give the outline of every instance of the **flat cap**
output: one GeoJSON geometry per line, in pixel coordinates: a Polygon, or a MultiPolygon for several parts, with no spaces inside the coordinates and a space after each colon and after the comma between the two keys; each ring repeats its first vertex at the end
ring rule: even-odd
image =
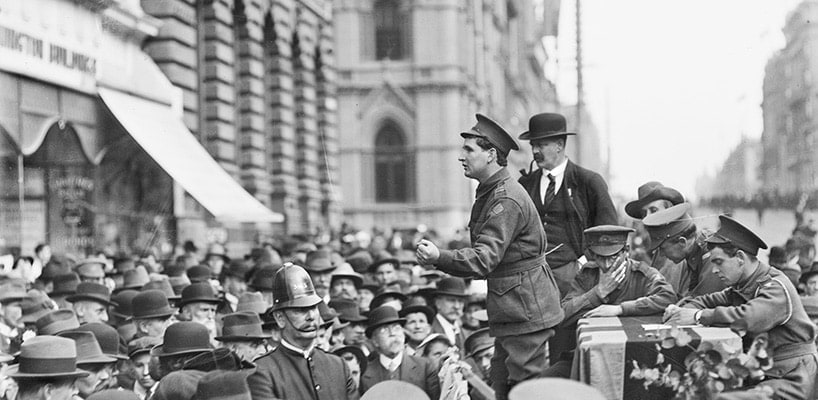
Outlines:
{"type": "Polygon", "coordinates": [[[485,139],[498,149],[506,157],[511,150],[519,150],[517,143],[500,125],[482,114],[476,114],[477,124],[472,127],[469,131],[463,132],[460,135],[465,138],[474,137],[480,137],[485,139]]]}
{"type": "Polygon", "coordinates": [[[730,244],[743,251],[756,257],[759,249],[767,249],[767,245],[764,241],[748,228],[729,216],[724,215],[720,215],[719,218],[721,225],[717,232],[706,240],[707,243],[714,244],[730,244]]]}
{"type": "Polygon", "coordinates": [[[658,212],[645,217],[642,222],[649,234],[651,241],[649,249],[652,252],[668,239],[675,237],[679,235],[695,225],[689,213],[691,206],[689,203],[683,203],[658,212]]]}
{"type": "Polygon", "coordinates": [[[600,225],[585,230],[584,233],[586,245],[592,253],[602,256],[610,256],[619,252],[624,248],[628,241],[628,235],[635,229],[614,225],[600,225]]]}

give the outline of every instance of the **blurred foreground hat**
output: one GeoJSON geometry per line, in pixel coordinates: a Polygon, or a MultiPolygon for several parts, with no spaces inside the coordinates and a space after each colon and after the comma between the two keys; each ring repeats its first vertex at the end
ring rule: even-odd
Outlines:
{"type": "Polygon", "coordinates": [[[247,374],[242,372],[234,371],[225,371],[218,370],[209,372],[199,380],[194,398],[197,400],[251,400],[251,395],[249,387],[246,380],[247,374]]]}
{"type": "Polygon", "coordinates": [[[684,202],[684,198],[681,193],[674,189],[664,186],[661,182],[652,181],[644,184],[638,188],[638,199],[630,202],[625,207],[626,214],[633,218],[638,220],[643,218],[644,214],[642,208],[652,202],[659,200],[667,200],[673,205],[677,205],[684,202]]]}
{"type": "Polygon", "coordinates": [[[767,245],[764,241],[748,228],[736,220],[726,215],[720,215],[719,218],[721,225],[714,235],[706,239],[707,243],[716,245],[723,244],[730,244],[750,255],[757,256],[759,249],[767,249],[767,245]]]}
{"type": "Polygon", "coordinates": [[[520,150],[515,140],[497,123],[484,115],[478,113],[475,116],[478,122],[469,130],[460,134],[462,138],[479,137],[484,139],[491,143],[501,153],[506,157],[511,150],[520,150]]]}
{"type": "Polygon", "coordinates": [[[601,256],[611,256],[621,251],[628,242],[628,235],[635,229],[612,225],[600,225],[584,230],[585,243],[589,250],[595,254],[601,256]]]}
{"type": "Polygon", "coordinates": [[[661,246],[666,240],[676,237],[695,226],[694,222],[689,214],[692,206],[688,203],[682,203],[669,208],[655,213],[645,217],[642,221],[650,237],[650,244],[649,251],[652,251],[661,246]]]}
{"type": "Polygon", "coordinates": [[[223,324],[222,331],[222,335],[214,338],[220,342],[242,341],[250,341],[267,339],[271,337],[262,333],[262,323],[257,313],[251,312],[239,312],[226,315],[222,318],[223,324]]]}
{"type": "Polygon", "coordinates": [[[374,385],[364,393],[360,400],[375,400],[390,399],[413,400],[430,400],[429,396],[418,386],[407,382],[395,380],[385,380],[374,385]]]}
{"type": "Polygon", "coordinates": [[[561,114],[555,113],[542,113],[533,115],[529,120],[529,129],[517,137],[521,140],[537,140],[556,137],[564,137],[568,135],[576,135],[576,133],[567,131],[567,125],[565,117],[561,114]]]}
{"type": "Polygon", "coordinates": [[[88,372],[76,369],[77,349],[75,342],[71,339],[47,335],[40,335],[28,339],[22,343],[17,365],[9,366],[8,376],[15,378],[42,378],[75,377],[87,376],[88,372]]]}
{"type": "Polygon", "coordinates": [[[141,400],[139,396],[134,392],[129,390],[125,390],[121,389],[108,389],[96,392],[87,397],[86,400],[141,400]]]}
{"type": "Polygon", "coordinates": [[[510,391],[508,396],[509,400],[576,400],[580,399],[585,400],[602,400],[606,398],[598,389],[583,383],[572,380],[560,378],[538,378],[519,383],[510,391]]]}
{"type": "Polygon", "coordinates": [[[79,323],[75,314],[72,310],[64,309],[60,309],[49,312],[36,320],[35,324],[38,335],[55,335],[60,332],[72,329],[79,327],[79,323]]]}

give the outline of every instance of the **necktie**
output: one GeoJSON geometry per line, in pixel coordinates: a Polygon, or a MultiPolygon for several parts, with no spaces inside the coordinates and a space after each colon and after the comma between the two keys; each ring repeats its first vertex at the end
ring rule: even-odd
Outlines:
{"type": "Polygon", "coordinates": [[[546,190],[545,197],[543,203],[543,205],[547,206],[554,199],[555,195],[555,178],[550,172],[547,176],[549,180],[549,182],[548,186],[546,190]]]}

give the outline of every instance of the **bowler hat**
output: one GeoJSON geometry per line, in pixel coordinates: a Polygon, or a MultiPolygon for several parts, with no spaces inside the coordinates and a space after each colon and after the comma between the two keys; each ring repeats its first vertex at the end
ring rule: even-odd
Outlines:
{"type": "Polygon", "coordinates": [[[356,288],[360,288],[363,283],[363,276],[360,274],[354,271],[351,265],[347,263],[343,263],[335,269],[332,273],[331,282],[333,282],[337,279],[350,279],[353,283],[356,288]]]}
{"type": "Polygon", "coordinates": [[[98,322],[81,324],[79,327],[62,333],[77,331],[91,332],[95,337],[104,354],[108,356],[123,360],[128,358],[128,357],[120,353],[120,338],[116,329],[106,324],[98,322]]]}
{"type": "Polygon", "coordinates": [[[27,339],[22,343],[17,365],[10,366],[7,375],[13,378],[42,378],[75,377],[87,376],[88,372],[76,369],[77,349],[75,342],[68,338],[46,335],[40,335],[27,339]]]}
{"type": "Polygon", "coordinates": [[[71,273],[56,276],[53,280],[53,289],[51,293],[52,296],[63,296],[72,294],[76,292],[76,289],[80,281],[79,275],[73,272],[69,272],[71,273]]]}
{"type": "Polygon", "coordinates": [[[218,304],[222,301],[217,295],[210,284],[206,282],[202,282],[198,283],[194,283],[187,287],[182,292],[182,297],[177,306],[181,308],[188,304],[197,302],[213,304],[218,304]]]}
{"type": "Polygon", "coordinates": [[[130,390],[125,390],[121,389],[108,389],[96,392],[87,397],[86,400],[141,400],[139,396],[134,392],[130,390]]]}
{"type": "Polygon", "coordinates": [[[719,218],[721,224],[720,227],[714,235],[706,239],[707,243],[716,245],[723,244],[730,244],[750,255],[757,256],[759,249],[767,249],[767,245],[764,241],[748,228],[736,220],[726,215],[720,215],[719,218]]]}
{"type": "Polygon", "coordinates": [[[676,237],[695,226],[694,222],[689,214],[691,207],[690,203],[682,203],[657,212],[646,217],[642,221],[650,237],[650,245],[648,250],[652,251],[662,245],[666,240],[676,237]]]}
{"type": "Polygon", "coordinates": [[[375,329],[381,326],[394,323],[398,323],[402,324],[406,322],[406,319],[400,317],[397,310],[390,306],[385,305],[374,309],[370,311],[368,322],[365,332],[366,336],[370,337],[375,329]]]}
{"type": "Polygon", "coordinates": [[[74,329],[80,326],[76,315],[72,310],[64,309],[60,309],[49,312],[36,320],[35,325],[38,335],[55,335],[62,331],[74,329]]]}
{"type": "Polygon", "coordinates": [[[162,338],[150,336],[144,336],[131,340],[128,345],[128,356],[131,358],[141,354],[149,353],[153,348],[162,343],[162,338]]]}
{"type": "Polygon", "coordinates": [[[216,370],[207,373],[199,380],[194,398],[197,400],[251,400],[251,393],[246,378],[248,374],[241,372],[216,370]]]}
{"type": "Polygon", "coordinates": [[[110,306],[114,306],[118,305],[110,300],[110,292],[107,286],[92,282],[81,282],[77,287],[76,293],[67,297],[66,300],[70,302],[85,301],[93,301],[110,306]]]}
{"type": "Polygon", "coordinates": [[[413,400],[430,400],[430,396],[418,386],[407,382],[396,380],[386,380],[375,384],[364,393],[360,400],[373,400],[390,399],[413,400]]]}
{"type": "Polygon", "coordinates": [[[581,382],[562,378],[537,378],[519,383],[508,393],[508,400],[526,400],[543,399],[544,392],[548,394],[547,398],[551,400],[602,400],[606,398],[599,390],[592,386],[581,382]]]}
{"type": "Polygon", "coordinates": [[[407,300],[407,296],[400,291],[394,286],[388,285],[379,290],[376,294],[372,299],[370,303],[370,309],[374,309],[386,303],[390,299],[398,300],[401,304],[407,300]]]}
{"type": "Polygon", "coordinates": [[[152,351],[152,355],[163,357],[204,352],[212,349],[210,342],[208,330],[202,323],[183,321],[170,325],[165,332],[162,344],[155,347],[152,351]]]}
{"type": "Polygon", "coordinates": [[[214,338],[222,342],[239,341],[247,341],[267,339],[271,337],[262,333],[262,323],[257,313],[251,312],[239,312],[226,315],[222,318],[223,324],[222,331],[222,335],[214,338]]]}
{"type": "Polygon", "coordinates": [[[436,313],[432,308],[424,305],[410,305],[412,306],[403,307],[399,312],[399,317],[406,318],[410,314],[419,313],[423,313],[426,317],[428,323],[432,323],[436,313]]]}
{"type": "Polygon", "coordinates": [[[521,140],[537,140],[556,137],[563,137],[569,135],[576,135],[576,133],[568,132],[566,120],[563,115],[556,113],[541,113],[533,116],[529,119],[529,129],[518,137],[521,140]]]}
{"type": "Polygon", "coordinates": [[[242,294],[239,298],[236,308],[236,312],[241,312],[245,311],[254,312],[260,315],[265,313],[265,312],[270,306],[264,299],[262,294],[258,292],[249,292],[249,291],[242,294]]]}
{"type": "Polygon", "coordinates": [[[124,272],[123,277],[123,282],[122,286],[114,290],[115,293],[124,290],[129,289],[138,290],[150,281],[150,278],[144,266],[138,266],[133,269],[124,272]]]}
{"type": "Polygon", "coordinates": [[[176,312],[169,305],[167,297],[164,292],[157,290],[144,290],[135,296],[132,300],[132,319],[138,320],[141,319],[164,318],[169,317],[176,312]]]}
{"type": "Polygon", "coordinates": [[[307,253],[304,268],[310,272],[329,272],[335,269],[335,267],[331,262],[330,253],[325,250],[316,250],[307,253]]]}
{"type": "Polygon", "coordinates": [[[497,123],[484,115],[478,113],[475,116],[478,122],[469,130],[460,134],[462,138],[479,137],[484,139],[491,143],[497,150],[505,156],[507,156],[511,150],[520,150],[514,139],[497,123]]]}
{"type": "Polygon", "coordinates": [[[478,353],[494,346],[494,338],[491,337],[489,333],[489,328],[482,328],[475,331],[465,339],[464,346],[467,356],[472,357],[478,353]]]}
{"type": "Polygon", "coordinates": [[[86,331],[71,330],[58,333],[58,336],[69,338],[75,340],[77,351],[77,365],[100,364],[114,363],[118,359],[104,354],[101,349],[100,345],[93,333],[86,331]]]}
{"type": "Polygon", "coordinates": [[[597,255],[607,257],[615,254],[621,251],[628,242],[628,235],[635,229],[620,226],[610,225],[600,225],[584,230],[584,236],[586,245],[591,252],[597,255]]]}
{"type": "Polygon", "coordinates": [[[437,282],[436,290],[433,292],[434,296],[444,296],[442,295],[450,296],[468,298],[470,295],[466,291],[466,285],[463,279],[456,277],[445,277],[437,282]]]}
{"type": "Polygon", "coordinates": [[[209,281],[212,277],[212,272],[211,268],[206,265],[198,265],[187,269],[186,274],[189,279],[191,283],[196,283],[205,282],[209,281]]]}
{"type": "Polygon", "coordinates": [[[13,282],[9,281],[2,284],[0,284],[0,303],[5,304],[12,302],[19,301],[29,298],[29,296],[25,288],[24,284],[18,284],[17,282],[13,282]]]}
{"type": "Polygon", "coordinates": [[[334,354],[344,359],[346,354],[350,354],[354,356],[357,360],[360,366],[360,371],[362,375],[365,372],[368,362],[367,358],[360,347],[354,346],[343,346],[333,351],[333,355],[334,354]]]}
{"type": "Polygon", "coordinates": [[[125,319],[132,317],[133,313],[132,304],[133,298],[139,294],[139,291],[130,289],[125,289],[118,292],[112,296],[112,301],[118,305],[110,313],[118,318],[125,319]]]}
{"type": "Polygon", "coordinates": [[[359,305],[353,300],[338,298],[339,299],[334,299],[329,302],[328,306],[334,309],[339,315],[339,320],[346,322],[362,322],[367,320],[367,317],[360,314],[359,305]]]}
{"type": "Polygon", "coordinates": [[[638,198],[628,203],[625,207],[626,214],[635,219],[643,219],[643,214],[642,207],[657,200],[669,200],[673,206],[684,202],[684,198],[681,193],[674,189],[663,185],[659,182],[653,181],[644,184],[638,188],[638,198]]]}

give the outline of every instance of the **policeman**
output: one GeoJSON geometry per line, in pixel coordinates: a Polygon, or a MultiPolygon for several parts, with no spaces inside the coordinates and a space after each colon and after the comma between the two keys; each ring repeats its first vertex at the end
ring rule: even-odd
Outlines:
{"type": "MultiPolygon", "coordinates": [[[[676,302],[676,295],[670,285],[659,272],[645,263],[628,258],[628,236],[634,229],[619,226],[603,225],[584,230],[584,239],[587,246],[585,254],[589,261],[578,274],[572,283],[572,289],[563,299],[561,303],[565,318],[559,329],[567,332],[567,336],[575,339],[568,343],[570,349],[576,348],[575,337],[577,319],[584,317],[632,316],[659,314],[668,306],[676,302]]],[[[545,372],[544,376],[569,378],[573,352],[560,354],[561,361],[555,364],[545,372]]]]}
{"type": "Polygon", "coordinates": [[[521,381],[538,377],[545,367],[545,343],[554,334],[553,328],[562,320],[563,314],[559,304],[559,291],[552,273],[545,260],[546,238],[534,204],[521,185],[513,180],[506,168],[508,152],[519,148],[514,141],[497,123],[478,113],[476,126],[461,134],[464,140],[459,160],[467,177],[479,181],[469,223],[471,247],[454,250],[441,250],[429,240],[423,240],[418,244],[417,255],[419,263],[436,265],[439,269],[455,276],[485,278],[488,282],[487,306],[490,333],[495,339],[495,353],[491,365],[491,379],[498,399],[505,399],[511,387],[521,381]]]}
{"type": "Polygon", "coordinates": [[[339,357],[314,347],[321,321],[317,306],[322,300],[316,293],[308,273],[302,267],[287,264],[275,274],[272,287],[274,304],[271,309],[272,316],[282,332],[281,345],[274,350],[256,359],[257,370],[247,379],[253,399],[311,399],[316,400],[333,399],[358,399],[357,387],[345,362],[339,357]]]}
{"type": "Polygon", "coordinates": [[[723,326],[746,331],[752,337],[764,333],[768,334],[768,348],[772,349],[773,368],[765,373],[766,379],[759,384],[772,387],[777,399],[801,399],[812,398],[818,363],[818,354],[815,347],[816,329],[804,309],[796,289],[782,272],[757,259],[758,248],[766,249],[767,245],[757,235],[735,220],[726,216],[720,216],[721,227],[707,242],[714,274],[728,286],[726,290],[697,297],[686,303],[683,307],[669,306],[664,315],[665,322],[683,325],[697,323],[706,326],[723,326]]]}

